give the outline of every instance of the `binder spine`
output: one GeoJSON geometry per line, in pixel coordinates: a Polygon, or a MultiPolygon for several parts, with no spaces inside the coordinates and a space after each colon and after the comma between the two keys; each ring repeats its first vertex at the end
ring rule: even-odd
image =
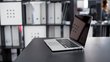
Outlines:
{"type": "Polygon", "coordinates": [[[14,46],[19,46],[19,33],[18,26],[12,26],[12,39],[13,43],[12,41],[13,45],[14,46]]]}
{"type": "Polygon", "coordinates": [[[5,43],[5,46],[12,46],[12,29],[11,31],[12,27],[10,26],[5,26],[4,29],[5,43]]]}
{"type": "Polygon", "coordinates": [[[34,23],[32,24],[41,24],[41,22],[39,21],[41,21],[40,17],[41,13],[40,15],[41,12],[40,7],[41,3],[39,2],[32,2],[33,10],[33,14],[32,12],[33,16],[33,21],[34,23]]]}
{"type": "Polygon", "coordinates": [[[54,24],[55,22],[55,3],[48,3],[48,24],[54,24]]]}
{"type": "Polygon", "coordinates": [[[60,3],[55,3],[55,24],[61,24],[62,18],[62,4],[60,3]]]}
{"type": "Polygon", "coordinates": [[[41,13],[41,24],[46,24],[46,3],[44,2],[42,3],[41,4],[41,9],[40,7],[41,13]]]}

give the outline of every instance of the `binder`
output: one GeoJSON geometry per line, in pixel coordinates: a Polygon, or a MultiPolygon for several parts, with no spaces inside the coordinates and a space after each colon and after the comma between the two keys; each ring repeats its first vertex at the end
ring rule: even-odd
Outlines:
{"type": "Polygon", "coordinates": [[[12,35],[11,26],[6,26],[4,27],[5,39],[5,46],[12,46],[12,35]]]}
{"type": "Polygon", "coordinates": [[[40,15],[41,12],[40,7],[41,2],[29,2],[32,4],[33,8],[33,13],[32,11],[33,16],[32,14],[33,18],[33,24],[41,24],[40,19],[41,21],[40,17],[41,13],[40,15]]]}
{"type": "Polygon", "coordinates": [[[49,34],[49,38],[55,37],[55,27],[53,26],[49,26],[49,32],[48,30],[49,34]]]}
{"type": "Polygon", "coordinates": [[[55,10],[55,6],[54,3],[48,3],[48,24],[54,24],[54,21],[55,17],[54,19],[55,15],[54,17],[55,13],[54,14],[55,10]]]}
{"type": "Polygon", "coordinates": [[[61,37],[61,27],[59,26],[49,26],[49,38],[56,37],[61,37]]]}
{"type": "Polygon", "coordinates": [[[55,3],[55,24],[61,24],[62,18],[62,4],[60,3],[55,3]]]}
{"type": "Polygon", "coordinates": [[[31,9],[33,9],[31,4],[26,4],[26,24],[33,24],[32,20],[33,21],[32,13],[34,11],[31,9]]]}
{"type": "Polygon", "coordinates": [[[24,26],[24,31],[25,43],[25,47],[35,38],[46,38],[46,26],[24,26]]]}
{"type": "Polygon", "coordinates": [[[61,27],[59,26],[55,26],[55,37],[61,37],[61,27]]]}
{"type": "Polygon", "coordinates": [[[0,5],[0,9],[1,17],[0,15],[1,19],[1,25],[22,25],[22,11],[21,2],[4,2],[2,3],[1,1],[0,5]],[[7,23],[6,24],[6,22],[7,22],[7,23]]]}
{"type": "Polygon", "coordinates": [[[41,4],[41,24],[46,24],[46,3],[44,2],[42,3],[41,4]]]}
{"type": "Polygon", "coordinates": [[[19,46],[20,42],[19,44],[20,41],[19,40],[19,33],[18,26],[12,26],[12,39],[13,43],[12,41],[13,46],[19,46]]]}
{"type": "Polygon", "coordinates": [[[63,37],[65,38],[69,38],[70,28],[70,26],[64,26],[63,33],[63,37]]]}

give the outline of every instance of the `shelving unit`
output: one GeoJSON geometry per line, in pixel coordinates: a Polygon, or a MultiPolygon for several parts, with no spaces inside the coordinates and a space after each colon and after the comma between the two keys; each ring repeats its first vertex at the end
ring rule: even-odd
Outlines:
{"type": "Polygon", "coordinates": [[[0,2],[0,16],[1,14],[0,19],[1,17],[0,22],[1,22],[0,25],[1,35],[0,33],[1,37],[1,41],[0,42],[1,42],[0,49],[2,50],[1,54],[2,52],[2,58],[4,62],[7,61],[5,62],[9,61],[7,62],[12,62],[11,58],[12,60],[11,53],[11,49],[17,49],[17,55],[21,54],[20,53],[20,49],[23,49],[24,48],[22,36],[22,32],[20,26],[22,26],[22,2],[18,1],[20,2],[14,1],[12,2],[0,2]]]}
{"type": "MultiPolygon", "coordinates": [[[[26,2],[23,4],[24,5],[26,11],[25,11],[25,15],[27,16],[25,18],[26,18],[25,23],[24,23],[24,32],[25,34],[24,34],[24,37],[25,37],[25,44],[27,42],[27,44],[25,45],[25,48],[31,41],[27,41],[30,40],[29,37],[32,37],[31,40],[35,37],[35,38],[62,38],[62,37],[69,37],[69,31],[71,31],[69,30],[70,22],[72,22],[70,21],[71,19],[67,18],[70,17],[72,14],[69,13],[69,12],[71,8],[70,8],[70,1],[69,0],[67,1],[67,0],[64,1],[63,0],[52,0],[50,1],[50,0],[48,1],[48,0],[45,1],[28,1],[28,2],[26,2]],[[41,34],[39,32],[37,32],[40,28],[36,29],[36,27],[43,26],[44,27],[45,26],[45,29],[41,31],[43,31],[42,34],[45,34],[45,36],[41,36],[37,34],[41,34]],[[34,32],[30,32],[31,34],[28,35],[25,33],[25,31],[34,30],[34,32]],[[67,26],[67,27],[65,27],[65,30],[66,28],[68,29],[68,31],[66,30],[67,31],[66,33],[68,33],[68,34],[66,34],[66,36],[64,36],[65,32],[64,32],[64,26],[67,26]],[[42,20],[44,21],[45,18],[45,23],[44,24],[42,24],[42,20]],[[27,29],[28,29],[28,27],[31,27],[29,30],[26,30],[25,28],[27,27],[27,29]],[[37,8],[40,8],[40,11],[39,10],[36,10],[37,8]],[[36,13],[38,13],[41,12],[40,15],[36,13]],[[41,16],[39,19],[37,16],[41,16]],[[42,5],[46,5],[44,7],[42,5]],[[43,17],[42,17],[42,13],[43,13],[43,17]],[[33,28],[32,27],[35,27],[35,29],[33,28]],[[45,9],[45,10],[42,10],[42,9],[45,9]],[[65,20],[68,20],[68,21],[65,21],[65,20]],[[36,22],[36,23],[33,23],[33,22],[36,22]],[[27,10],[28,8],[29,10],[27,10]],[[45,31],[45,33],[43,33],[45,31]],[[40,19],[40,22],[39,22],[40,19]],[[67,22],[67,25],[66,22],[67,22]],[[39,5],[41,5],[39,6],[39,5]],[[39,11],[37,12],[37,11],[39,11]],[[46,13],[44,14],[44,13],[46,13]],[[66,16],[66,15],[68,15],[66,16]],[[57,31],[55,32],[55,31],[57,31]],[[37,6],[38,5],[38,6],[37,6]],[[43,8],[42,8],[43,7],[43,8]],[[41,8],[42,8],[42,9],[41,8]],[[57,11],[58,10],[58,11],[57,11]],[[42,12],[43,11],[43,12],[42,12]],[[68,13],[69,13],[69,14],[68,13]],[[36,16],[35,16],[36,15],[36,16]],[[36,18],[36,19],[35,19],[36,18]],[[29,21],[29,22],[28,21],[29,21]],[[37,21],[37,22],[36,21],[37,21]],[[36,30],[35,29],[36,29],[36,30]],[[51,31],[52,30],[52,31],[51,31]],[[32,34],[33,33],[33,34],[32,34]],[[46,33],[46,34],[45,34],[46,33]]],[[[72,7],[73,9],[75,8],[72,7]]],[[[72,2],[73,3],[73,1],[72,2]]],[[[73,11],[74,12],[74,11],[73,11]]]]}
{"type": "MultiPolygon", "coordinates": [[[[17,49],[19,55],[20,53],[20,49],[24,49],[31,41],[34,38],[60,38],[65,37],[65,38],[69,37],[70,28],[71,24],[70,24],[73,19],[74,21],[74,1],[72,0],[52,0],[36,1],[23,1],[25,0],[21,1],[21,8],[22,13],[21,17],[22,15],[22,24],[12,24],[13,23],[9,21],[8,20],[9,24],[8,23],[3,25],[4,24],[0,24],[0,30],[1,34],[0,35],[2,35],[1,38],[2,45],[0,47],[2,50],[3,56],[3,60],[6,61],[11,62],[11,49],[17,49]],[[23,29],[20,40],[20,45],[18,46],[7,46],[5,42],[6,42],[5,39],[4,29],[6,29],[3,27],[8,26],[20,26],[18,25],[22,26],[22,31],[23,29]],[[53,6],[51,10],[52,10],[54,11],[50,13],[49,8],[51,5],[49,7],[49,4],[52,4],[53,6]],[[54,23],[50,24],[49,23],[49,19],[54,21],[54,23]],[[53,29],[52,33],[53,32],[54,32],[52,36],[50,36],[51,34],[50,30],[51,30],[53,29]],[[53,18],[53,20],[51,16],[49,18],[49,15],[52,15],[51,13],[53,13],[53,18]],[[38,3],[42,6],[40,6],[37,4],[38,3]],[[51,29],[50,28],[50,27],[55,27],[51,29]],[[43,7],[44,8],[41,8],[39,7],[43,7]],[[37,7],[35,6],[38,5],[37,7]],[[32,4],[33,2],[33,6],[32,4]],[[60,4],[60,8],[59,6],[60,4]],[[37,9],[39,8],[39,10],[37,9]]],[[[11,1],[7,2],[0,2],[1,3],[9,3],[13,2],[15,3],[20,2],[20,1],[11,1]]],[[[10,16],[5,15],[7,17],[12,17],[10,11],[10,16]]],[[[18,14],[18,18],[19,17],[21,16],[18,14]]],[[[17,13],[20,13],[18,12],[20,11],[16,12],[17,13]]],[[[14,22],[15,23],[15,20],[13,20],[14,22]]],[[[19,6],[15,7],[18,8],[18,7],[19,6]]],[[[5,8],[10,8],[8,7],[7,7],[5,8]]],[[[16,15],[14,12],[13,15],[15,14],[16,15]]],[[[18,21],[20,20],[18,19],[17,19],[18,21]]],[[[15,6],[14,4],[13,6],[15,6]]],[[[15,17],[14,15],[13,17],[15,17]]],[[[6,23],[5,21],[4,23],[6,23]]],[[[8,10],[7,11],[8,13],[8,10]]]]}
{"type": "MultiPolygon", "coordinates": [[[[93,17],[93,20],[97,21],[96,22],[96,24],[92,24],[91,26],[93,27],[93,37],[109,37],[110,35],[109,34],[110,30],[110,26],[109,19],[110,21],[109,17],[108,20],[105,20],[101,19],[105,16],[102,16],[102,4],[103,0],[89,0],[89,3],[90,13],[93,17]],[[104,22],[107,21],[106,23],[104,22]],[[92,10],[93,10],[93,11],[92,12],[92,10]]],[[[108,0],[108,5],[110,1],[108,0]]]]}

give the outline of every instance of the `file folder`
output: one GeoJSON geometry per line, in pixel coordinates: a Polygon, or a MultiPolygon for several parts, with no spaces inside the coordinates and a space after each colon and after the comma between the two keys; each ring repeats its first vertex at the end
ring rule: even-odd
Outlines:
{"type": "Polygon", "coordinates": [[[63,33],[63,37],[65,38],[69,38],[70,28],[70,26],[64,26],[63,33]]]}
{"type": "Polygon", "coordinates": [[[46,24],[46,3],[44,2],[42,3],[41,4],[41,24],[46,24]]]}
{"type": "Polygon", "coordinates": [[[40,8],[41,2],[29,2],[32,4],[33,8],[33,13],[32,11],[33,16],[32,14],[33,18],[33,24],[41,24],[40,19],[41,21],[40,17],[41,13],[40,15],[41,11],[40,8]]]}
{"type": "Polygon", "coordinates": [[[0,2],[0,9],[1,17],[0,15],[1,20],[0,18],[1,22],[1,25],[22,25],[22,7],[20,6],[22,6],[21,2],[0,2]],[[6,24],[6,22],[7,22],[7,23],[6,24]]]}
{"type": "Polygon", "coordinates": [[[19,42],[19,33],[18,26],[12,26],[12,38],[13,44],[12,42],[13,46],[19,46],[20,42],[19,44],[20,40],[19,42]]]}
{"type": "Polygon", "coordinates": [[[62,18],[62,4],[60,3],[55,3],[55,24],[61,24],[62,18]]]}
{"type": "Polygon", "coordinates": [[[54,24],[55,20],[54,21],[55,17],[54,19],[55,15],[54,17],[55,13],[55,4],[53,3],[48,3],[48,24],[54,24]]]}
{"type": "Polygon", "coordinates": [[[33,22],[33,16],[32,18],[33,12],[32,14],[33,10],[33,9],[31,4],[26,4],[26,24],[33,24],[32,20],[33,22]]]}
{"type": "Polygon", "coordinates": [[[12,33],[11,26],[6,26],[4,27],[5,39],[5,46],[12,46],[12,33]]]}
{"type": "Polygon", "coordinates": [[[53,26],[49,26],[49,32],[48,30],[49,34],[49,38],[55,37],[55,27],[53,26]]]}
{"type": "Polygon", "coordinates": [[[55,26],[55,37],[61,37],[61,26],[55,26]]]}
{"type": "Polygon", "coordinates": [[[46,26],[26,26],[24,27],[24,31],[25,43],[25,47],[33,40],[31,39],[38,38],[46,38],[46,26]]]}
{"type": "Polygon", "coordinates": [[[61,27],[59,26],[50,26],[49,29],[49,36],[50,38],[55,37],[61,37],[61,27]]]}

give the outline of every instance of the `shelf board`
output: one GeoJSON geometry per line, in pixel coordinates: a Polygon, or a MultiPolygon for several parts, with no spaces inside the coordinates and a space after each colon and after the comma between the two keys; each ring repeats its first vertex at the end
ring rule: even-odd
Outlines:
{"type": "Polygon", "coordinates": [[[49,26],[65,26],[63,25],[67,26],[71,26],[68,24],[46,24],[49,26]]]}
{"type": "Polygon", "coordinates": [[[96,23],[98,24],[91,24],[91,26],[110,26],[110,24],[106,23],[108,24],[100,24],[96,23]]]}
{"type": "Polygon", "coordinates": [[[46,26],[46,24],[26,24],[23,26],[46,26]]]}
{"type": "Polygon", "coordinates": [[[70,24],[26,24],[23,26],[61,26],[65,25],[66,26],[70,26],[70,24]]]}
{"type": "Polygon", "coordinates": [[[25,47],[22,46],[0,46],[1,49],[21,49],[25,47]]]}

